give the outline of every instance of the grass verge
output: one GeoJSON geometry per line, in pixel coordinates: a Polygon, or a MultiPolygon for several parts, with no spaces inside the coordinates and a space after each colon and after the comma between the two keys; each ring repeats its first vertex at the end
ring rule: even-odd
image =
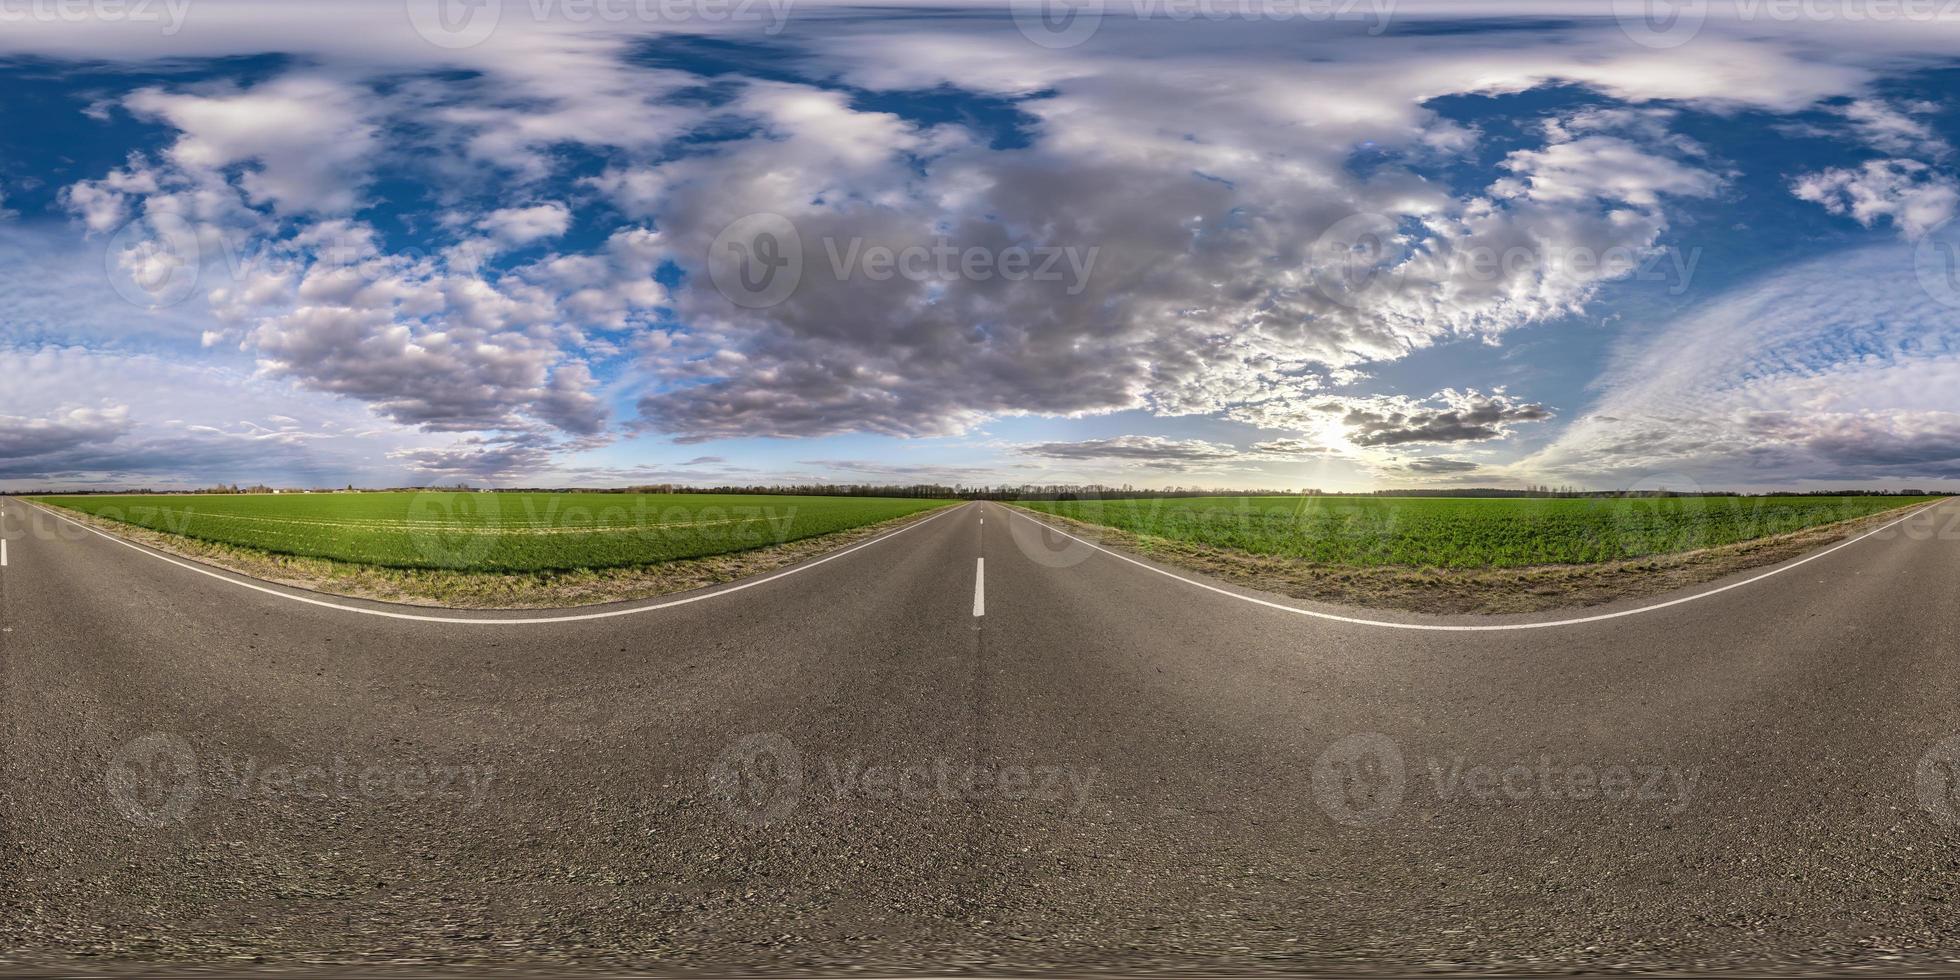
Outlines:
{"type": "Polygon", "coordinates": [[[943,506],[869,525],[731,553],[631,567],[560,572],[506,573],[397,569],[316,558],[297,557],[188,538],[60,508],[60,516],[171,555],[267,582],[342,597],[442,608],[497,610],[564,608],[645,599],[717,585],[784,568],[944,512],[943,506]]]}
{"type": "Polygon", "coordinates": [[[1453,569],[1326,565],[1144,535],[1022,508],[1037,518],[1102,545],[1238,585],[1303,600],[1433,614],[1517,614],[1605,604],[1617,600],[1659,595],[1710,582],[1742,570],[1779,563],[1902,517],[1898,509],[1742,542],[1673,554],[1586,564],[1545,565],[1496,569],[1453,569]]]}

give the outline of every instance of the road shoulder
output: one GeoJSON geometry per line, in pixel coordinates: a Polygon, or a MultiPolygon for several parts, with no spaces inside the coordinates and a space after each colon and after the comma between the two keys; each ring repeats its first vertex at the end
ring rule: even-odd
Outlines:
{"type": "Polygon", "coordinates": [[[406,570],[276,554],[168,534],[61,508],[49,508],[65,519],[170,556],[273,585],[330,596],[418,607],[491,611],[510,610],[570,609],[658,598],[718,586],[800,564],[947,512],[948,507],[935,507],[897,518],[846,530],[740,551],[636,567],[544,573],[486,573],[432,570],[406,570]]]}
{"type": "Polygon", "coordinates": [[[1805,529],[1712,548],[1612,562],[1491,569],[1330,566],[1148,536],[1015,506],[1016,513],[1061,528],[1103,547],[1226,584],[1277,596],[1363,611],[1397,611],[1439,616],[1524,614],[1591,608],[1676,593],[1752,570],[1780,564],[1882,526],[1907,514],[1910,506],[1805,529]]]}

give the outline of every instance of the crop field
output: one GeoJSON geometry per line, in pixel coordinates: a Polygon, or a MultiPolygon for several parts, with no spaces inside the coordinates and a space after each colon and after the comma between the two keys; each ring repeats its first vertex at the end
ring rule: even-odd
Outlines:
{"type": "Polygon", "coordinates": [[[465,570],[479,572],[537,572],[626,567],[739,551],[867,525],[945,505],[944,500],[773,495],[404,492],[258,495],[88,496],[42,497],[41,502],[189,538],[286,554],[393,568],[465,570]]]}
{"type": "Polygon", "coordinates": [[[1329,565],[1455,568],[1502,568],[1629,559],[1729,544],[1912,505],[1935,498],[1900,497],[1512,498],[1350,497],[1285,496],[1051,501],[1022,502],[1029,509],[1155,537],[1329,565]]]}

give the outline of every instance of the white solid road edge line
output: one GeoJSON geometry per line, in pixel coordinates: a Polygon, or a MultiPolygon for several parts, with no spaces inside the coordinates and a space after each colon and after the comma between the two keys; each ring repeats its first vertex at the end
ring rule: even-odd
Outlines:
{"type": "Polygon", "coordinates": [[[984,592],[984,557],[976,558],[976,568],[975,587],[973,607],[973,616],[982,618],[985,614],[984,592]]]}
{"type": "Polygon", "coordinates": [[[58,519],[142,554],[226,583],[292,601],[334,610],[390,619],[435,623],[495,626],[533,625],[588,621],[627,616],[680,606],[727,595],[765,584],[827,563],[934,521],[965,506],[961,505],[946,508],[924,519],[807,563],[799,564],[764,577],[739,583],[707,593],[650,605],[585,614],[517,619],[488,619],[420,615],[357,607],[292,594],[246,581],[161,554],[68,518],[36,502],[35,507],[58,519]]]}
{"type": "Polygon", "coordinates": [[[1450,632],[1479,632],[1539,629],[1584,624],[1630,616],[1691,602],[1754,583],[1823,557],[1901,523],[1944,502],[1943,499],[1913,508],[1906,515],[1825,550],[1744,580],[1685,597],[1627,610],[1584,617],[1553,621],[1500,624],[1456,625],[1388,622],[1352,617],[1295,607],[1258,598],[1190,579],[1085,540],[1031,516],[1019,508],[1010,508],[1010,512],[1072,540],[1141,568],[1193,586],[1246,602],[1293,614],[1357,625],[1406,630],[1450,632]]]}

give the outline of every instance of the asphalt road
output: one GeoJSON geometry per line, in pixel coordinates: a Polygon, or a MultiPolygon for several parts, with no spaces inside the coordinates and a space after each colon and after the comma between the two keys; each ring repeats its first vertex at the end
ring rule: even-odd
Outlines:
{"type": "MultiPolygon", "coordinates": [[[[1182,581],[1050,533],[1000,504],[968,504],[798,572],[694,602],[575,622],[422,622],[311,604],[169,563],[10,501],[0,501],[0,706],[0,946],[19,964],[87,955],[91,970],[131,961],[499,963],[660,972],[1316,971],[1930,968],[1960,959],[1960,500],[1745,586],[1627,616],[1537,629],[1434,632],[1311,618],[1182,581]]],[[[1437,620],[1422,625],[1517,624],[1560,619],[1437,620]]]]}

